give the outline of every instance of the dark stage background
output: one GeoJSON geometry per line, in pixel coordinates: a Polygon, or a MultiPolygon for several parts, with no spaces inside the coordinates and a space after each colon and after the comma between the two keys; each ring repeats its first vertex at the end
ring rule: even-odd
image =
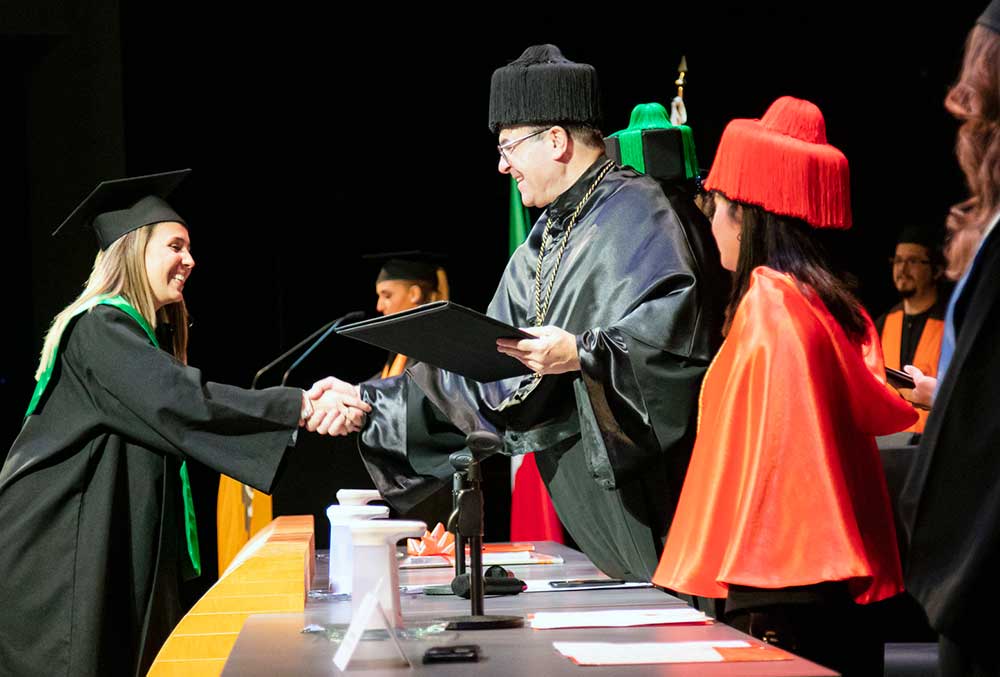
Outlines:
{"type": "MultiPolygon", "coordinates": [[[[280,3],[228,11],[205,2],[7,0],[0,9],[0,158],[7,252],[3,273],[9,308],[0,381],[0,426],[6,446],[15,436],[33,385],[32,376],[46,323],[79,292],[96,252],[92,234],[71,232],[52,240],[48,234],[99,180],[186,167],[196,170],[171,201],[189,221],[197,266],[185,294],[194,320],[190,361],[212,380],[248,385],[256,368],[326,321],[357,308],[374,314],[374,268],[359,259],[366,252],[418,248],[448,253],[453,300],[484,310],[507,257],[507,177],[497,175],[495,139],[486,128],[490,73],[536,42],[555,42],[570,59],[595,64],[603,81],[606,134],[625,127],[634,104],[655,100],[668,105],[681,54],[690,64],[686,100],[702,166],[707,168],[725,123],[733,117],[759,117],[773,98],[786,93],[813,100],[825,111],[829,140],[845,151],[851,163],[856,227],[841,238],[842,263],[862,282],[858,292],[875,316],[894,302],[887,261],[896,231],[907,222],[942,223],[948,207],[964,196],[953,153],[955,125],[940,104],[959,67],[962,41],[985,2],[951,3],[942,14],[874,14],[866,4],[818,3],[738,9],[710,2],[688,10],[649,10],[608,17],[535,5],[494,14],[343,7],[340,11],[280,3]]],[[[308,434],[302,441],[276,500],[279,512],[321,511],[338,487],[368,484],[351,439],[331,441],[308,434]]],[[[296,375],[297,386],[329,374],[356,381],[377,372],[384,358],[379,351],[336,337],[296,375]]],[[[487,531],[493,540],[507,537],[507,465],[489,463],[487,531]]],[[[201,468],[195,474],[206,562],[214,567],[214,503],[217,475],[201,468]]]]}

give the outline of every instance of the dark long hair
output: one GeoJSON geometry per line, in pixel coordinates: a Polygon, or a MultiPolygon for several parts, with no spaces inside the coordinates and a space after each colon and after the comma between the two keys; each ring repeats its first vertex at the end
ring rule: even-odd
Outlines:
{"type": "Polygon", "coordinates": [[[727,333],[738,304],[748,290],[752,271],[759,266],[766,266],[777,271],[792,275],[804,295],[818,297],[851,339],[859,343],[866,334],[866,324],[860,304],[850,291],[851,281],[842,279],[830,271],[820,232],[799,219],[774,214],[754,205],[730,201],[731,216],[736,219],[737,206],[742,207],[740,246],[731,295],[727,309],[725,329],[727,333]]]}
{"type": "Polygon", "coordinates": [[[970,261],[990,216],[1000,208],[1000,35],[985,26],[977,25],[971,30],[967,40],[962,69],[958,82],[951,88],[945,100],[945,108],[962,122],[956,141],[956,155],[970,191],[970,198],[952,208],[947,224],[952,234],[946,249],[949,277],[956,278],[961,276],[970,261]]]}

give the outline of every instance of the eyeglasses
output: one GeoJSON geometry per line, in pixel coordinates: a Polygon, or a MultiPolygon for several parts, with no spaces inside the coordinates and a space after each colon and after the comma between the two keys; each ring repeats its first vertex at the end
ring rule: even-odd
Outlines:
{"type": "Polygon", "coordinates": [[[510,158],[508,154],[516,145],[528,139],[546,132],[551,128],[544,128],[518,138],[506,142],[497,146],[498,151],[501,157],[507,164],[511,164],[510,158]]]}
{"type": "Polygon", "coordinates": [[[890,257],[888,260],[891,266],[901,266],[905,264],[909,266],[926,265],[930,265],[931,261],[927,259],[922,259],[910,257],[890,257]]]}

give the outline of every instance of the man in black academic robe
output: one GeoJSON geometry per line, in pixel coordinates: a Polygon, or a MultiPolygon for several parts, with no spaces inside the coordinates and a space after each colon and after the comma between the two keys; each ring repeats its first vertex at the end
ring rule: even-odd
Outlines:
{"type": "Polygon", "coordinates": [[[389,502],[404,511],[451,475],[448,453],[463,447],[465,434],[478,430],[496,431],[504,440],[506,454],[536,453],[536,462],[561,520],[582,550],[609,576],[648,581],[656,566],[691,453],[700,382],[720,340],[722,289],[726,286],[706,220],[682,192],[667,196],[655,180],[609,163],[595,128],[598,112],[596,75],[590,66],[566,61],[554,46],[530,47],[521,58],[495,73],[491,99],[491,128],[501,133],[501,171],[513,173],[527,206],[547,206],[524,244],[513,255],[486,314],[518,327],[535,325],[536,303],[551,298],[536,339],[505,347],[546,375],[481,384],[423,363],[411,365],[401,377],[361,385],[361,394],[374,408],[360,438],[361,453],[379,490],[389,502]],[[544,241],[542,265],[536,268],[544,241]],[[546,284],[554,274],[550,295],[546,284]]]}

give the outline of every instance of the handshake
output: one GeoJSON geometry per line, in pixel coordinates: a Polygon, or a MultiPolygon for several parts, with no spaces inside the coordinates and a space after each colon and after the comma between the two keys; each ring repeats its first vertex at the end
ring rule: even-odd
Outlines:
{"type": "Polygon", "coordinates": [[[328,377],[315,383],[308,391],[304,391],[299,426],[320,434],[335,436],[345,435],[359,431],[364,424],[366,415],[371,411],[371,406],[363,401],[360,397],[359,387],[342,381],[333,377],[328,377]]]}

